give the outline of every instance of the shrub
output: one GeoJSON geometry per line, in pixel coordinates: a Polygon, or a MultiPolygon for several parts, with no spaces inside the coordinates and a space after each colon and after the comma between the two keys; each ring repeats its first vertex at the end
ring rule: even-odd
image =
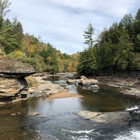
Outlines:
{"type": "Polygon", "coordinates": [[[27,76],[29,77],[26,77],[27,82],[29,87],[34,87],[39,85],[39,84],[36,79],[32,76],[27,76]]]}

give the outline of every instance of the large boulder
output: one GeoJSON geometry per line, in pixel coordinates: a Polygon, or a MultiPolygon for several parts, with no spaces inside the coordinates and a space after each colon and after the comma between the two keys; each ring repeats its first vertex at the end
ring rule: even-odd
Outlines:
{"type": "Polygon", "coordinates": [[[16,78],[14,77],[18,78],[25,77],[35,73],[35,68],[32,66],[28,64],[24,63],[20,62],[22,61],[17,61],[13,59],[10,59],[0,58],[0,77],[5,77],[10,78],[12,77],[16,78]]]}
{"type": "Polygon", "coordinates": [[[27,81],[26,81],[25,77],[30,75],[34,73],[35,73],[35,68],[29,65],[13,59],[9,59],[1,58],[0,56],[0,98],[15,97],[21,96],[20,95],[20,93],[24,91],[27,91],[28,87],[27,81]]]}
{"type": "Polygon", "coordinates": [[[68,79],[67,82],[68,84],[72,84],[79,85],[84,89],[86,89],[94,91],[98,91],[100,88],[98,85],[98,80],[94,79],[89,79],[84,76],[79,77],[82,79],[68,79]]]}

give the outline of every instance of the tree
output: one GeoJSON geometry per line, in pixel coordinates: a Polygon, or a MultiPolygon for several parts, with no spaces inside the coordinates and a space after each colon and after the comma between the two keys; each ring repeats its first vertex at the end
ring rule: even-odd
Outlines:
{"type": "Polygon", "coordinates": [[[0,0],[0,48],[1,50],[2,44],[1,42],[6,39],[3,37],[5,31],[4,30],[3,23],[4,25],[4,19],[3,18],[6,14],[6,13],[10,11],[11,10],[7,10],[7,9],[11,4],[12,3],[7,0],[0,0]]]}
{"type": "Polygon", "coordinates": [[[94,33],[94,29],[91,24],[89,24],[87,29],[88,30],[84,31],[84,35],[83,35],[85,39],[84,45],[85,44],[89,45],[88,46],[88,48],[86,49],[81,53],[80,54],[79,60],[78,71],[79,74],[91,75],[91,74],[95,73],[95,72],[97,68],[97,62],[96,64],[97,60],[96,62],[95,49],[94,50],[93,45],[94,41],[92,36],[94,33]]]}
{"type": "Polygon", "coordinates": [[[17,50],[18,44],[17,40],[16,40],[14,32],[13,34],[13,29],[12,24],[8,18],[7,20],[3,21],[3,25],[1,29],[0,36],[1,34],[0,39],[0,45],[1,49],[5,51],[7,54],[12,52],[13,51],[17,50]]]}
{"type": "Polygon", "coordinates": [[[89,47],[93,47],[93,43],[95,42],[92,37],[94,33],[94,27],[93,29],[91,22],[88,26],[86,31],[83,32],[86,34],[83,35],[85,39],[84,45],[85,44],[89,45],[87,46],[89,47]]]}
{"type": "Polygon", "coordinates": [[[40,54],[44,60],[45,64],[46,62],[47,67],[46,71],[52,71],[56,73],[56,71],[57,73],[59,69],[57,57],[57,53],[56,49],[52,47],[52,45],[48,43],[46,48],[43,48],[41,52],[40,50],[40,54]]]}
{"type": "Polygon", "coordinates": [[[79,58],[78,73],[81,74],[87,75],[91,75],[95,73],[97,68],[97,63],[95,55],[95,50],[92,46],[92,49],[91,47],[87,49],[86,49],[82,52],[81,53],[79,58]]]}
{"type": "Polygon", "coordinates": [[[139,34],[140,32],[140,9],[138,9],[138,11],[135,17],[135,30],[136,34],[139,34]]]}
{"type": "Polygon", "coordinates": [[[124,34],[120,37],[119,42],[117,45],[118,45],[118,49],[116,55],[115,62],[116,60],[116,69],[119,70],[123,71],[126,70],[124,71],[129,70],[133,70],[135,66],[135,55],[133,47],[133,43],[130,41],[129,36],[127,33],[125,34],[124,34]]]}
{"type": "Polygon", "coordinates": [[[0,31],[2,27],[3,18],[7,13],[7,12],[11,11],[8,9],[7,11],[7,9],[11,4],[12,3],[7,0],[0,0],[0,31]]]}
{"type": "Polygon", "coordinates": [[[139,40],[140,36],[139,38],[140,34],[140,9],[139,9],[136,15],[135,20],[134,26],[135,34],[135,44],[134,42],[135,50],[136,52],[140,52],[140,38],[139,40]]]}
{"type": "Polygon", "coordinates": [[[7,11],[7,9],[11,4],[12,3],[7,0],[0,0],[0,16],[3,17],[7,14],[6,13],[10,11],[9,8],[7,11]]]}
{"type": "Polygon", "coordinates": [[[23,33],[23,29],[22,24],[18,21],[16,17],[14,18],[13,19],[13,24],[12,22],[13,30],[13,34],[15,35],[15,39],[16,39],[18,44],[17,49],[21,49],[22,45],[23,33]]]}

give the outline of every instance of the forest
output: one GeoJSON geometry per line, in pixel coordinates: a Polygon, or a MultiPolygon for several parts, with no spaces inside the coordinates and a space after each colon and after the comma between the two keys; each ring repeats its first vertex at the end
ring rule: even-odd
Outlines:
{"type": "Polygon", "coordinates": [[[69,55],[65,53],[61,53],[61,51],[55,48],[49,43],[44,43],[40,41],[40,37],[36,37],[33,35],[28,34],[30,33],[23,33],[23,29],[22,25],[15,16],[11,22],[9,19],[5,19],[5,15],[9,12],[10,12],[9,7],[12,3],[7,0],[0,0],[0,57],[4,57],[8,59],[15,59],[22,62],[31,64],[35,67],[37,72],[42,72],[44,71],[56,73],[59,72],[74,72],[77,70],[78,60],[78,54],[75,54],[69,55]]]}
{"type": "Polygon", "coordinates": [[[140,10],[139,8],[136,15],[134,18],[131,14],[127,14],[123,16],[119,23],[113,23],[111,27],[109,29],[105,28],[104,29],[99,36],[97,40],[94,40],[93,37],[95,29],[93,28],[92,24],[89,24],[89,25],[84,33],[85,42],[84,42],[87,46],[87,48],[82,52],[80,54],[78,69],[78,73],[86,75],[102,74],[109,73],[122,72],[135,71],[139,71],[140,69],[140,10]]]}
{"type": "Polygon", "coordinates": [[[22,25],[15,16],[11,22],[9,19],[5,19],[5,15],[10,12],[9,8],[12,3],[7,0],[0,0],[0,56],[9,59],[15,59],[22,62],[31,64],[35,67],[37,72],[43,72],[43,71],[56,73],[59,72],[76,72],[76,70],[79,74],[88,75],[92,75],[102,73],[113,73],[117,71],[121,72],[132,71],[140,71],[140,10],[139,8],[134,18],[131,14],[127,14],[123,16],[119,23],[114,22],[110,28],[105,28],[100,34],[96,40],[93,39],[93,37],[95,30],[91,23],[88,26],[84,32],[84,36],[85,40],[84,42],[87,46],[82,52],[78,52],[75,54],[70,55],[65,53],[61,53],[61,51],[56,49],[57,46],[53,47],[50,43],[45,43],[41,41],[40,37],[36,37],[28,33],[24,33],[22,25]]]}

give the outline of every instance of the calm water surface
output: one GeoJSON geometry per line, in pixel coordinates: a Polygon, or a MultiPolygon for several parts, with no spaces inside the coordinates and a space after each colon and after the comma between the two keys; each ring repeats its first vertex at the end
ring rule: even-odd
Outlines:
{"type": "MultiPolygon", "coordinates": [[[[76,87],[72,85],[67,85],[64,77],[60,79],[54,79],[54,82],[62,85],[67,87],[72,94],[79,94],[85,96],[82,98],[73,98],[55,99],[51,100],[46,98],[33,98],[29,100],[14,104],[10,104],[5,106],[0,106],[0,140],[95,140],[93,139],[100,140],[104,139],[109,140],[116,138],[114,137],[119,137],[124,138],[127,133],[130,135],[129,131],[125,132],[124,128],[120,128],[112,129],[109,127],[104,127],[97,124],[93,124],[90,120],[85,120],[73,113],[80,110],[95,111],[102,111],[106,112],[111,111],[122,111],[127,108],[132,107],[140,103],[138,99],[132,99],[128,97],[122,95],[119,88],[115,88],[103,85],[100,85],[101,89],[97,92],[93,92],[88,90],[84,90],[79,87],[76,87]],[[37,112],[40,114],[36,116],[30,116],[33,112],[37,112]]],[[[137,133],[140,131],[138,122],[135,127],[138,129],[132,131],[133,133],[137,133]]]]}

